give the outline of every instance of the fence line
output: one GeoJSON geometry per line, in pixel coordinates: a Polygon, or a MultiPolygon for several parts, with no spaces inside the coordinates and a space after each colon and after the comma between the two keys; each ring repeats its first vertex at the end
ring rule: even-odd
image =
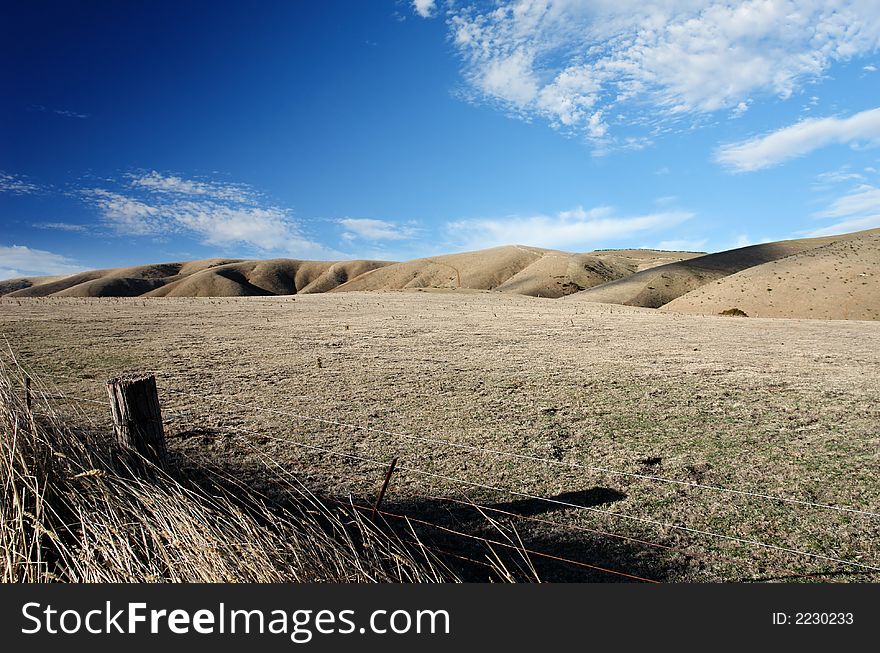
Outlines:
{"type": "MultiPolygon", "coordinates": [[[[483,510],[538,523],[572,529],[606,537],[616,538],[656,548],[665,549],[687,557],[714,557],[725,562],[737,564],[747,560],[741,558],[734,558],[714,552],[695,552],[686,550],[682,548],[601,530],[575,524],[564,523],[553,520],[536,517],[532,515],[525,515],[489,506],[478,506],[479,510],[483,510]]],[[[453,503],[467,507],[478,508],[471,503],[445,496],[433,496],[429,498],[453,503]]],[[[773,566],[774,571],[783,572],[782,568],[773,566]]]]}
{"type": "MultiPolygon", "coordinates": [[[[699,557],[709,555],[721,560],[734,563],[744,562],[743,558],[735,559],[714,552],[701,554],[676,547],[616,533],[589,528],[578,524],[570,524],[514,513],[491,507],[479,506],[479,510],[487,510],[524,520],[548,525],[552,525],[642,544],[646,546],[668,550],[690,557],[699,557]]],[[[433,498],[466,506],[477,508],[474,504],[446,497],[437,496],[433,498]]],[[[66,395],[58,398],[108,405],[109,401],[95,401],[66,395]]],[[[271,439],[278,439],[261,432],[255,431],[245,428],[239,427],[239,430],[271,439]]],[[[261,456],[265,454],[250,446],[248,442],[244,443],[261,456]]],[[[480,564],[486,564],[467,558],[462,558],[468,561],[480,564]]],[[[376,465],[385,466],[384,462],[374,461],[376,465]]],[[[283,472],[290,473],[273,461],[283,472]]],[[[783,571],[781,568],[775,567],[776,571],[783,571]]],[[[183,455],[193,461],[191,457],[185,454],[183,455]]],[[[447,555],[454,555],[446,551],[447,555]]],[[[55,397],[46,397],[51,399],[55,397]]]]}
{"type": "MultiPolygon", "coordinates": [[[[737,489],[661,477],[539,457],[531,455],[505,451],[453,442],[448,440],[419,436],[367,426],[359,425],[269,408],[260,408],[261,411],[287,417],[356,430],[372,432],[426,443],[443,445],[476,453],[498,455],[518,459],[592,471],[684,486],[775,501],[872,517],[880,518],[880,513],[846,506],[831,505],[737,489]]],[[[213,401],[230,405],[236,405],[232,401],[218,397],[202,395],[160,386],[163,391],[199,399],[213,401]]]]}
{"type": "MultiPolygon", "coordinates": [[[[466,533],[426,520],[406,515],[400,515],[372,507],[349,503],[330,498],[330,502],[364,511],[398,519],[431,527],[454,535],[481,542],[490,546],[494,545],[512,549],[516,551],[582,567],[643,582],[654,583],[658,581],[580,561],[555,555],[489,539],[473,534],[466,533]]],[[[292,477],[299,482],[293,474],[281,466],[264,452],[246,442],[245,444],[261,458],[266,459],[285,474],[292,477]]],[[[439,549],[435,549],[417,540],[409,543],[439,552],[447,553],[439,549]]],[[[449,554],[467,561],[491,567],[485,563],[455,554],[449,554]]],[[[244,428],[240,430],[256,435],[273,438],[261,433],[244,428]]],[[[365,459],[379,466],[385,466],[383,462],[369,459],[365,459]]]]}
{"type": "MultiPolygon", "coordinates": [[[[469,445],[438,438],[431,438],[367,426],[354,424],[269,408],[261,408],[263,412],[273,413],[282,416],[356,430],[360,430],[432,444],[439,444],[477,453],[496,455],[566,467],[676,485],[804,506],[866,516],[880,519],[880,513],[859,508],[821,503],[757,492],[651,475],[546,458],[525,454],[469,445]]],[[[164,386],[159,387],[167,392],[233,405],[232,401],[217,397],[185,392],[164,386]]],[[[91,380],[55,374],[59,377],[79,381],[91,380]]],[[[151,373],[167,376],[163,371],[153,370],[151,373]]]]}
{"type": "Polygon", "coordinates": [[[45,398],[51,400],[73,401],[75,402],[86,403],[109,406],[109,401],[105,400],[95,400],[62,393],[59,395],[46,395],[45,398]]]}
{"type": "MultiPolygon", "coordinates": [[[[277,502],[254,488],[245,485],[236,478],[206,466],[200,461],[192,457],[183,450],[175,451],[192,463],[199,466],[199,469],[235,486],[241,490],[255,494],[264,500],[273,503],[277,502]]],[[[407,540],[400,538],[401,542],[447,556],[454,557],[469,563],[486,567],[490,569],[495,569],[489,563],[462,555],[451,551],[428,545],[416,540],[407,540]]],[[[362,507],[336,500],[332,501],[341,505],[360,509],[362,507]]],[[[260,451],[252,447],[258,454],[263,455],[260,451]]],[[[380,515],[385,513],[378,511],[380,515]]],[[[306,499],[312,500],[311,496],[306,499]]]]}
{"type": "MultiPolygon", "coordinates": [[[[646,545],[650,547],[672,550],[687,556],[694,556],[699,555],[692,552],[687,552],[678,548],[624,535],[589,528],[575,524],[569,524],[540,519],[532,516],[505,513],[529,521],[554,525],[592,533],[646,545]]],[[[292,477],[299,483],[299,479],[263,451],[255,447],[245,440],[244,444],[260,457],[267,461],[279,469],[282,474],[292,477]]],[[[495,509],[455,500],[447,497],[433,497],[445,501],[454,502],[474,508],[483,509],[499,512],[505,512],[495,509]]],[[[271,439],[280,440],[261,431],[257,431],[243,427],[235,427],[240,431],[271,439]]],[[[386,467],[386,462],[362,458],[360,459],[371,463],[378,467],[386,467]]],[[[718,558],[736,562],[743,562],[743,559],[735,560],[713,553],[718,558]]],[[[398,466],[397,470],[413,471],[413,468],[408,469],[398,466]]],[[[381,511],[376,511],[380,514],[385,514],[381,511]]],[[[301,444],[295,441],[294,444],[301,444]]],[[[778,571],[782,569],[774,568],[778,571]]]]}
{"type": "MultiPolygon", "coordinates": [[[[524,547],[500,542],[479,536],[458,531],[426,520],[405,515],[400,515],[381,510],[377,510],[373,507],[345,503],[339,500],[330,499],[335,503],[377,513],[382,515],[405,520],[409,522],[425,525],[455,535],[482,542],[489,545],[495,545],[504,547],[553,560],[587,568],[644,582],[654,583],[659,582],[632,574],[609,569],[581,561],[565,558],[544,552],[531,550],[524,547]]],[[[250,444],[245,443],[262,458],[266,458],[284,473],[293,476],[290,472],[282,467],[273,459],[266,454],[250,444]]],[[[279,439],[245,428],[240,430],[272,439],[279,439]]],[[[385,462],[359,457],[362,460],[380,466],[384,466],[385,462]]],[[[398,469],[413,471],[420,471],[399,466],[398,469]]],[[[347,455],[324,449],[328,453],[336,453],[340,455],[347,455]]]]}
{"type": "MultiPolygon", "coordinates": [[[[398,469],[495,492],[506,493],[559,506],[591,512],[684,532],[717,538],[733,542],[840,564],[859,568],[880,573],[880,568],[849,560],[753,540],[660,521],[645,517],[624,514],[569,502],[519,491],[466,480],[438,473],[398,464],[398,469]]],[[[354,454],[350,454],[308,444],[286,438],[280,438],[248,429],[240,429],[251,433],[278,441],[316,451],[378,465],[384,465],[384,462],[354,454]]]]}
{"type": "MultiPolygon", "coordinates": [[[[582,510],[674,530],[721,539],[737,543],[849,566],[875,572],[880,571],[880,567],[817,553],[724,534],[601,509],[519,491],[471,481],[407,466],[398,466],[401,470],[495,492],[508,493],[525,498],[574,509],[582,510]]],[[[264,412],[359,430],[371,431],[418,441],[429,442],[485,453],[490,453],[556,464],[567,463],[527,455],[463,445],[449,441],[426,438],[363,426],[270,409],[260,409],[264,412]]],[[[691,486],[822,508],[873,516],[880,516],[873,512],[823,504],[819,504],[781,497],[669,479],[568,463],[569,466],[691,486]]],[[[384,462],[362,456],[340,452],[286,438],[280,438],[242,428],[242,430],[278,441],[329,454],[384,466],[384,462]]],[[[161,387],[167,392],[199,399],[205,399],[227,404],[234,403],[229,400],[161,387]]]]}
{"type": "MultiPolygon", "coordinates": [[[[659,581],[624,572],[614,570],[584,562],[529,549],[524,546],[502,542],[467,533],[421,519],[379,510],[379,514],[392,517],[427,526],[458,536],[482,542],[491,546],[499,546],[552,560],[628,578],[642,582],[653,583],[658,583],[659,581]]],[[[351,504],[359,510],[372,511],[370,507],[351,504]]]]}

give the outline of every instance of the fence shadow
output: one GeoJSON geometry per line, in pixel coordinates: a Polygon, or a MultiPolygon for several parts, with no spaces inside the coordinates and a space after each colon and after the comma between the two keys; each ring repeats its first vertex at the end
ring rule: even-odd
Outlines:
{"type": "MultiPolygon", "coordinates": [[[[572,513],[550,519],[521,519],[567,510],[575,513],[576,509],[533,499],[499,503],[472,504],[442,499],[419,499],[390,504],[387,509],[390,513],[404,515],[427,522],[409,520],[406,525],[417,533],[420,540],[434,547],[476,559],[497,558],[521,579],[548,582],[635,582],[648,580],[666,582],[683,577],[689,562],[686,556],[671,550],[638,543],[613,533],[591,532],[588,527],[576,525],[572,513]],[[448,531],[464,532],[477,540],[460,536],[448,531]]],[[[595,487],[580,491],[568,492],[546,498],[586,507],[605,505],[626,498],[623,493],[605,487],[595,487]]],[[[457,569],[467,581],[488,581],[485,570],[478,565],[459,562],[457,569]]],[[[388,521],[390,527],[400,528],[399,524],[393,519],[388,521]]]]}
{"type": "Polygon", "coordinates": [[[571,505],[586,507],[592,507],[615,502],[624,499],[626,495],[615,489],[603,487],[596,487],[585,490],[566,492],[544,499],[522,499],[503,503],[489,504],[485,507],[512,513],[523,516],[533,516],[553,512],[572,509],[571,505]]]}
{"type": "MultiPolygon", "coordinates": [[[[373,496],[355,497],[316,493],[328,505],[359,506],[364,516],[404,540],[411,540],[425,546],[466,582],[488,582],[503,580],[555,582],[643,582],[647,580],[665,582],[683,578],[690,561],[686,556],[671,550],[637,542],[613,533],[591,532],[587,526],[577,527],[574,519],[577,507],[607,506],[626,497],[624,493],[609,487],[592,487],[581,490],[565,492],[542,500],[536,499],[475,503],[445,497],[388,499],[377,514],[372,513],[373,496]],[[504,566],[510,573],[506,579],[487,566],[504,566]]],[[[195,482],[216,482],[221,476],[231,480],[230,489],[243,486],[255,489],[283,509],[292,501],[290,482],[260,463],[210,461],[208,471],[202,459],[197,464],[172,453],[176,466],[195,482]]]]}

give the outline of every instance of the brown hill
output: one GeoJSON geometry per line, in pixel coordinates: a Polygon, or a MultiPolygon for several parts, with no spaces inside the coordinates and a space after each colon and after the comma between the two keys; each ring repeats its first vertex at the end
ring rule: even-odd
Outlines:
{"type": "Polygon", "coordinates": [[[362,290],[401,290],[417,288],[492,290],[544,297],[556,298],[633,274],[638,271],[700,255],[695,253],[646,250],[606,250],[580,254],[522,246],[505,246],[486,250],[419,259],[402,263],[363,260],[334,262],[285,259],[260,260],[214,259],[88,271],[64,277],[30,277],[0,282],[0,296],[19,297],[67,296],[74,297],[169,296],[188,297],[281,295],[362,290]]]}
{"type": "Polygon", "coordinates": [[[0,280],[0,296],[6,295],[17,291],[29,288],[36,284],[44,283],[48,283],[65,277],[62,276],[22,277],[0,280]]]}
{"type": "Polygon", "coordinates": [[[0,294],[22,297],[65,296],[96,297],[103,296],[136,296],[170,281],[199,271],[211,267],[228,263],[232,259],[210,259],[196,261],[160,264],[89,271],[62,277],[31,277],[16,290],[4,293],[0,286],[0,294]]]}
{"type": "Polygon", "coordinates": [[[804,251],[783,259],[753,267],[692,291],[665,305],[662,310],[687,313],[716,314],[737,309],[752,317],[770,317],[880,320],[880,229],[804,251]]]}
{"type": "Polygon", "coordinates": [[[656,308],[664,305],[705,285],[753,267],[762,265],[830,244],[855,239],[871,231],[838,236],[782,241],[745,247],[697,257],[652,268],[576,294],[571,298],[580,301],[588,301],[656,308]]]}
{"type": "Polygon", "coordinates": [[[211,259],[204,260],[89,271],[64,277],[34,277],[0,282],[0,295],[15,297],[69,296],[74,297],[168,296],[241,296],[321,292],[387,263],[374,261],[349,261],[340,263],[283,259],[260,261],[244,261],[236,259],[211,259]]]}
{"type": "Polygon", "coordinates": [[[556,298],[632,274],[641,269],[699,255],[694,253],[662,252],[651,250],[609,250],[580,254],[514,245],[478,251],[424,258],[390,265],[373,271],[335,288],[333,292],[418,289],[433,288],[491,290],[536,296],[556,298]]]}
{"type": "Polygon", "coordinates": [[[243,296],[266,295],[290,295],[299,293],[324,292],[367,272],[388,264],[380,261],[351,261],[341,262],[303,261],[288,259],[275,259],[263,261],[240,261],[206,269],[173,282],[147,293],[147,296],[243,296]]]}

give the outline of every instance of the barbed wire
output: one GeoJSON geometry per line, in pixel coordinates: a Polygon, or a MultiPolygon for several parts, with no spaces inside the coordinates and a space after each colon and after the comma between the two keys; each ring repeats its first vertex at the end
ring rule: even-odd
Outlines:
{"type": "MultiPolygon", "coordinates": [[[[435,528],[458,536],[483,542],[488,545],[495,545],[513,549],[517,551],[606,573],[620,576],[643,582],[656,583],[656,581],[632,574],[606,568],[581,561],[566,558],[545,552],[537,551],[511,544],[488,539],[478,535],[465,533],[421,518],[417,518],[409,515],[399,515],[373,507],[351,504],[334,499],[330,500],[334,502],[383,515],[401,519],[435,528]]],[[[276,461],[260,450],[246,443],[260,457],[266,458],[279,469],[286,474],[295,478],[290,472],[279,465],[276,461]]],[[[384,466],[384,462],[359,456],[364,461],[380,466],[384,466]]],[[[270,436],[247,429],[240,429],[253,434],[276,439],[274,436],[270,436]]],[[[413,468],[398,467],[398,469],[413,471],[413,468]]],[[[333,450],[324,450],[329,453],[333,450]]]]}
{"type": "MultiPolygon", "coordinates": [[[[744,496],[848,513],[880,518],[880,513],[853,507],[826,504],[738,489],[680,480],[565,461],[484,447],[473,446],[444,439],[431,438],[355,424],[269,408],[260,408],[261,411],[287,417],[345,428],[377,433],[388,436],[399,437],[420,442],[447,446],[471,452],[502,456],[517,459],[628,477],[744,496]]],[[[200,395],[163,386],[159,388],[167,392],[232,405],[237,404],[224,398],[200,395]]]]}
{"type": "MultiPolygon", "coordinates": [[[[297,419],[404,438],[410,440],[443,445],[474,452],[506,456],[514,458],[565,466],[656,481],[676,484],[776,501],[875,517],[880,517],[880,513],[859,509],[812,502],[747,491],[624,471],[554,460],[531,455],[472,446],[441,439],[430,438],[302,414],[262,407],[260,411],[297,419]]],[[[495,492],[508,493],[525,498],[574,509],[582,510],[684,532],[731,541],[737,543],[859,568],[875,572],[880,571],[879,567],[837,557],[690,527],[639,516],[625,514],[570,502],[454,477],[407,466],[399,466],[401,470],[495,492]]],[[[286,438],[279,438],[261,433],[265,437],[328,454],[380,465],[386,463],[362,456],[340,452],[286,438]]],[[[201,395],[163,386],[159,386],[163,391],[183,396],[233,405],[232,401],[218,397],[201,395]]],[[[65,378],[79,381],[92,380],[72,377],[65,378]]],[[[106,403],[74,397],[91,403],[106,403]]]]}
{"type": "MultiPolygon", "coordinates": [[[[670,523],[648,518],[605,510],[592,506],[587,506],[557,499],[458,478],[405,465],[398,464],[397,469],[503,494],[508,493],[525,498],[573,509],[582,510],[684,532],[716,538],[775,551],[856,567],[880,573],[880,567],[826,555],[735,536],[670,523]]],[[[301,442],[287,438],[280,438],[262,433],[257,433],[263,437],[312,450],[350,459],[354,459],[376,465],[384,465],[384,462],[356,454],[345,453],[301,442]]]]}

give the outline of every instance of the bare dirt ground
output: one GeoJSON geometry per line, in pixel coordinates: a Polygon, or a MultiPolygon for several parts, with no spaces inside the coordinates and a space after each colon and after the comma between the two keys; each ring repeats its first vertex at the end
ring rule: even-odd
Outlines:
{"type": "MultiPolygon", "coordinates": [[[[629,307],[552,300],[497,293],[452,291],[355,293],[260,298],[178,299],[0,299],[0,330],[24,365],[69,396],[103,402],[105,377],[127,369],[157,371],[171,453],[180,460],[195,458],[270,492],[295,478],[325,493],[372,503],[390,459],[401,458],[384,505],[389,512],[496,539],[484,516],[514,525],[533,561],[544,580],[626,580],[620,573],[661,581],[825,580],[878,581],[880,574],[805,553],[880,568],[880,517],[652,480],[645,475],[880,513],[880,323],[687,316],[629,307]],[[484,507],[485,516],[451,501],[466,498],[484,507]],[[582,564],[558,563],[545,556],[565,558],[582,564]]],[[[450,533],[414,521],[418,536],[439,547],[456,548],[450,533]]],[[[71,399],[68,403],[100,423],[110,422],[106,406],[71,399]]]]}

